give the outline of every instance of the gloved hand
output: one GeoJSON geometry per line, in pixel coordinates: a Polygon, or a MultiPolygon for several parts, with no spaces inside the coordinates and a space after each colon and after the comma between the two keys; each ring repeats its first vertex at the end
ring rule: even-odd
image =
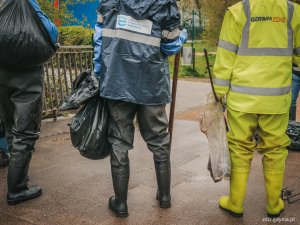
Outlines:
{"type": "Polygon", "coordinates": [[[221,101],[222,107],[224,112],[226,110],[227,104],[227,99],[226,98],[222,98],[221,101]]]}
{"type": "Polygon", "coordinates": [[[180,34],[180,35],[176,40],[169,42],[164,43],[164,41],[161,45],[161,51],[167,56],[175,55],[176,54],[180,51],[184,43],[186,43],[186,42],[188,38],[187,30],[185,29],[183,29],[180,34]]]}
{"type": "Polygon", "coordinates": [[[226,109],[227,104],[227,100],[225,96],[226,95],[223,95],[217,94],[218,101],[222,104],[223,111],[227,110],[226,109]]]}
{"type": "Polygon", "coordinates": [[[182,39],[183,44],[187,42],[188,38],[188,34],[186,29],[185,28],[181,31],[180,35],[181,41],[182,39]]]}

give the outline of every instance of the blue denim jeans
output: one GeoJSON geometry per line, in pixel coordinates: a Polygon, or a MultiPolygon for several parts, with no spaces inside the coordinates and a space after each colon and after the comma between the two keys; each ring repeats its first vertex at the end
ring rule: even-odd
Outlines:
{"type": "Polygon", "coordinates": [[[293,74],[292,77],[292,99],[291,106],[296,106],[297,102],[297,99],[299,94],[300,88],[300,77],[293,74]]]}

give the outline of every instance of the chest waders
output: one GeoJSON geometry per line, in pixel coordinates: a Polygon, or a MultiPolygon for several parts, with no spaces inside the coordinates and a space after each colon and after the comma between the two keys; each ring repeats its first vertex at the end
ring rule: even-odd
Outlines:
{"type": "Polygon", "coordinates": [[[109,199],[109,207],[117,217],[128,217],[127,199],[129,176],[129,165],[128,150],[133,148],[134,131],[135,127],[133,122],[136,115],[142,136],[153,156],[155,165],[158,189],[156,197],[161,208],[167,208],[171,207],[170,184],[171,179],[170,158],[170,136],[168,132],[168,121],[165,109],[165,105],[171,101],[170,90],[169,66],[167,57],[162,54],[160,49],[161,41],[164,32],[174,40],[179,36],[180,15],[175,0],[149,1],[128,1],[103,1],[99,11],[103,17],[103,36],[102,59],[100,76],[102,80],[100,84],[100,95],[108,100],[108,104],[111,117],[109,125],[108,140],[112,146],[111,159],[111,168],[113,184],[115,195],[109,199]],[[161,26],[165,23],[167,31],[161,26]]]}
{"type": "MultiPolygon", "coordinates": [[[[243,112],[233,109],[228,106],[228,119],[230,130],[227,134],[228,138],[232,168],[230,183],[230,195],[222,197],[219,202],[219,206],[230,213],[234,217],[243,217],[243,207],[246,191],[246,186],[255,147],[263,157],[263,166],[266,190],[267,210],[268,217],[279,217],[284,208],[284,204],[280,196],[285,168],[285,162],[287,155],[287,151],[286,147],[291,143],[286,134],[286,130],[288,122],[288,113],[278,114],[260,114],[243,112]],[[260,141],[256,142],[253,138],[256,130],[260,137],[260,141]]],[[[286,42],[287,48],[251,48],[248,46],[251,35],[251,25],[250,20],[252,23],[250,4],[251,0],[242,1],[244,13],[247,21],[243,28],[240,46],[236,46],[231,43],[220,40],[219,47],[235,53],[239,56],[250,57],[259,57],[263,56],[268,57],[292,57],[293,53],[293,32],[291,24],[294,11],[294,4],[289,2],[286,3],[287,12],[286,29],[288,33],[286,42]]],[[[216,78],[215,83],[220,86],[230,86],[230,93],[237,93],[250,96],[273,96],[278,97],[289,94],[290,86],[285,86],[274,88],[258,88],[250,85],[246,86],[241,86],[229,81],[216,78]]],[[[234,82],[238,82],[237,78],[234,82]]]]}
{"type": "Polygon", "coordinates": [[[42,110],[43,82],[43,67],[39,67],[28,71],[14,72],[0,69],[0,118],[5,122],[6,134],[10,156],[7,179],[8,188],[7,199],[7,203],[10,205],[14,205],[37,197],[42,194],[42,190],[40,186],[27,187],[28,177],[28,172],[29,166],[34,150],[35,143],[39,136],[39,131],[41,122],[42,110]]]}

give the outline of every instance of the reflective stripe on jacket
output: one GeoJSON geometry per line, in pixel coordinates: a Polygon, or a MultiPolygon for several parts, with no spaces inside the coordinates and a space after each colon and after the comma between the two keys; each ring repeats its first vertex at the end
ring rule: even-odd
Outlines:
{"type": "Polygon", "coordinates": [[[122,1],[102,1],[100,12],[103,18],[102,50],[100,95],[105,98],[125,101],[139,104],[152,105],[165,104],[171,102],[170,93],[170,84],[168,59],[161,52],[160,47],[162,38],[176,39],[179,35],[178,29],[180,22],[180,16],[175,0],[149,1],[124,0],[122,1]]]}
{"type": "Polygon", "coordinates": [[[227,95],[227,103],[229,107],[235,110],[248,113],[275,114],[287,113],[288,111],[291,99],[290,92],[291,85],[292,61],[300,68],[300,9],[299,5],[283,0],[244,0],[229,8],[226,13],[223,23],[218,46],[217,56],[214,68],[214,73],[215,77],[214,82],[217,94],[221,96],[227,95]]]}

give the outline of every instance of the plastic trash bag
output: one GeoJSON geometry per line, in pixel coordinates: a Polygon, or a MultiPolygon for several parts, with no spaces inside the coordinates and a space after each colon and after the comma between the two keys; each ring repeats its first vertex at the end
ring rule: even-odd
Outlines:
{"type": "Polygon", "coordinates": [[[300,151],[300,123],[295,121],[289,121],[288,127],[286,132],[289,137],[291,140],[291,145],[287,148],[290,150],[296,151],[300,151]]]}
{"type": "Polygon", "coordinates": [[[73,83],[73,87],[74,91],[71,95],[71,96],[66,97],[63,103],[59,109],[61,111],[74,110],[79,108],[81,104],[83,104],[89,99],[97,95],[99,95],[99,83],[97,77],[92,74],[91,70],[86,70],[88,71],[83,72],[77,77],[73,83]]]}
{"type": "Polygon", "coordinates": [[[48,61],[55,52],[56,46],[52,44],[48,33],[44,27],[38,16],[33,8],[27,0],[9,0],[0,5],[0,67],[15,70],[22,70],[36,67],[48,61]]]}
{"type": "Polygon", "coordinates": [[[87,158],[92,159],[101,159],[106,157],[110,152],[111,148],[107,140],[107,136],[109,117],[108,109],[107,105],[106,100],[100,97],[94,97],[76,114],[72,121],[70,126],[71,140],[74,147],[78,149],[81,155],[87,158]]]}
{"type": "Polygon", "coordinates": [[[226,127],[222,105],[220,102],[216,102],[213,93],[209,93],[204,99],[204,110],[201,115],[200,124],[200,128],[203,133],[207,136],[209,148],[209,156],[208,169],[214,182],[219,182],[224,178],[229,178],[230,176],[231,166],[229,154],[228,143],[226,133],[226,127]]]}

